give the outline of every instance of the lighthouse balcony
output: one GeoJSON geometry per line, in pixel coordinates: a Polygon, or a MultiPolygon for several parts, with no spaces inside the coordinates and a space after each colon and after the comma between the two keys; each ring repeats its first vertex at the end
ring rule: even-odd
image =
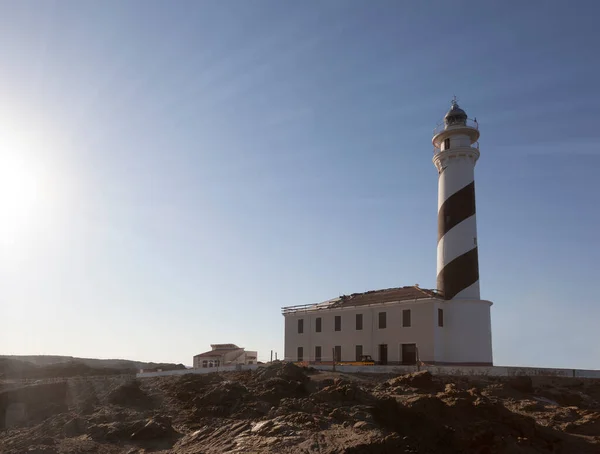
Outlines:
{"type": "Polygon", "coordinates": [[[466,120],[459,120],[455,122],[449,121],[443,121],[435,127],[433,132],[434,136],[446,130],[451,130],[460,129],[465,127],[474,129],[479,130],[478,122],[474,119],[467,118],[466,120]]]}
{"type": "Polygon", "coordinates": [[[465,146],[453,147],[449,149],[441,149],[434,146],[433,149],[433,153],[434,155],[447,151],[464,151],[468,152],[470,150],[475,150],[479,153],[479,143],[478,141],[473,143],[468,146],[465,146]]]}
{"type": "Polygon", "coordinates": [[[478,123],[474,120],[463,118],[458,121],[452,121],[452,119],[445,118],[444,124],[437,126],[434,130],[434,135],[432,139],[433,146],[443,150],[451,147],[443,145],[448,139],[453,143],[452,147],[455,147],[454,142],[458,140],[460,142],[466,139],[467,144],[456,144],[460,146],[467,146],[470,144],[475,144],[478,140],[480,135],[478,123]]]}

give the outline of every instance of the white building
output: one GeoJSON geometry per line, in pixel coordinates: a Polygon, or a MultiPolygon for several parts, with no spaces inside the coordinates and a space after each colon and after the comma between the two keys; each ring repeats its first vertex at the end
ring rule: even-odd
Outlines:
{"type": "Polygon", "coordinates": [[[477,121],[470,120],[454,99],[442,125],[435,129],[433,138],[434,152],[433,162],[439,174],[438,192],[437,290],[426,290],[415,286],[387,289],[343,296],[317,304],[282,308],[285,319],[285,359],[293,361],[356,361],[362,355],[371,355],[379,364],[414,364],[417,360],[433,364],[492,365],[490,301],[480,299],[474,181],[474,167],[480,155],[478,140],[480,135],[477,121]]]}
{"type": "Polygon", "coordinates": [[[257,363],[257,351],[248,351],[234,344],[211,344],[211,350],[194,356],[193,361],[193,368],[209,368],[223,366],[227,366],[239,364],[245,365],[257,363]]]}

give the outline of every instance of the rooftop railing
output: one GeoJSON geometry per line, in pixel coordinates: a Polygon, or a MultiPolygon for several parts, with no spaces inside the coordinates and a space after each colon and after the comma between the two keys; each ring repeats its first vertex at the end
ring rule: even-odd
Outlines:
{"type": "Polygon", "coordinates": [[[452,124],[446,125],[444,121],[443,121],[434,128],[433,134],[436,135],[446,129],[449,128],[457,126],[465,126],[479,130],[478,129],[478,124],[477,120],[473,119],[467,119],[465,123],[459,122],[454,123],[452,124]]]}
{"type": "Polygon", "coordinates": [[[290,313],[298,312],[302,311],[315,310],[322,308],[323,306],[319,307],[319,305],[317,304],[306,304],[304,305],[298,305],[294,306],[282,307],[282,314],[284,315],[290,313]]]}

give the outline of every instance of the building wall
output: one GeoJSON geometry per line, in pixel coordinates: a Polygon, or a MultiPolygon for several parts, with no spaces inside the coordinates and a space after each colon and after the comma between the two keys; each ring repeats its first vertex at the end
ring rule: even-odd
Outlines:
{"type": "Polygon", "coordinates": [[[220,356],[212,357],[194,356],[193,363],[194,368],[203,368],[203,360],[208,362],[218,360],[220,361],[220,366],[232,364],[257,364],[257,351],[246,351],[241,348],[239,350],[226,352],[221,355],[219,354],[219,350],[214,350],[214,353],[220,356]]]}
{"type": "Polygon", "coordinates": [[[239,350],[220,353],[218,349],[213,351],[216,356],[212,357],[202,356],[198,357],[194,357],[194,368],[203,368],[203,361],[207,361],[207,363],[213,362],[218,359],[220,366],[233,362],[241,353],[243,357],[243,349],[239,349],[239,350]]]}
{"type": "Polygon", "coordinates": [[[258,358],[258,352],[256,351],[245,351],[245,353],[243,357],[243,364],[257,364],[258,358]]]}
{"type": "Polygon", "coordinates": [[[315,361],[315,346],[321,346],[321,361],[333,361],[333,347],[341,345],[341,361],[354,361],[356,357],[356,345],[362,345],[363,354],[372,356],[375,361],[380,361],[378,345],[387,344],[388,363],[393,364],[402,363],[401,344],[416,344],[420,361],[435,363],[476,364],[492,365],[492,355],[490,309],[491,301],[459,300],[445,301],[432,299],[428,300],[395,303],[330,310],[297,312],[285,315],[285,360],[298,361],[298,346],[303,348],[303,361],[315,361]],[[402,312],[407,309],[411,309],[411,327],[402,327],[402,312]],[[382,329],[378,328],[379,312],[386,312],[386,328],[382,329]],[[363,314],[363,330],[356,330],[356,317],[358,313],[363,314]],[[342,317],[341,331],[334,331],[334,318],[338,315],[342,317]],[[443,326],[438,326],[438,308],[443,310],[443,326]],[[317,333],[315,329],[318,316],[321,320],[322,332],[317,333]],[[304,320],[303,333],[298,333],[298,319],[304,320]]]}
{"type": "Polygon", "coordinates": [[[441,304],[445,307],[445,328],[442,335],[437,340],[442,343],[436,345],[443,353],[438,361],[452,363],[476,363],[493,365],[492,350],[491,323],[490,310],[491,302],[483,300],[454,300],[441,304]]]}
{"type": "Polygon", "coordinates": [[[356,357],[355,345],[362,345],[364,355],[371,355],[375,361],[379,361],[379,344],[388,344],[388,363],[401,362],[401,344],[417,343],[420,359],[424,361],[434,361],[434,335],[436,331],[445,329],[437,327],[437,300],[424,300],[407,302],[318,311],[293,313],[285,315],[285,347],[284,352],[286,360],[297,361],[297,347],[303,347],[303,361],[315,361],[315,346],[321,346],[322,354],[322,361],[332,361],[333,357],[332,349],[336,346],[342,346],[342,361],[354,361],[356,357]],[[402,311],[407,309],[411,310],[411,327],[402,327],[402,311]],[[379,329],[379,312],[386,312],[386,328],[379,329]],[[341,331],[334,331],[334,318],[338,315],[342,317],[341,331]],[[356,316],[363,313],[363,330],[356,330],[356,316]],[[315,330],[317,316],[322,319],[322,332],[318,334],[315,330]],[[298,319],[304,319],[303,333],[298,333],[298,319]]]}

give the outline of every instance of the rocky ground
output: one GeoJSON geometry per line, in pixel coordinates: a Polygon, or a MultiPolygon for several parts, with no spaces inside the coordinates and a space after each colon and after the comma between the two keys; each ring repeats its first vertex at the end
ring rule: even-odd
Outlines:
{"type": "Polygon", "coordinates": [[[0,452],[5,454],[110,453],[390,453],[600,453],[600,380],[545,378],[500,378],[432,377],[427,371],[393,377],[312,371],[289,364],[278,363],[252,371],[120,381],[115,379],[71,381],[22,387],[6,386],[0,391],[0,452]]]}

